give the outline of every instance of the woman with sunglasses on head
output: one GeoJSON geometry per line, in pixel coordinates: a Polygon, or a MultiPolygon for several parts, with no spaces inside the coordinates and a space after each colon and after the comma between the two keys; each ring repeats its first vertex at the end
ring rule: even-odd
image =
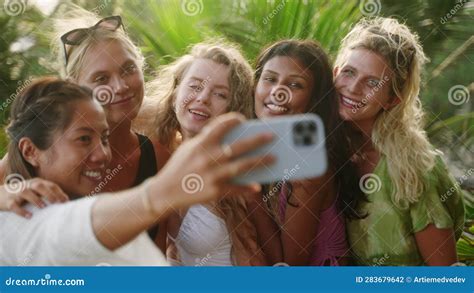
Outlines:
{"type": "MultiPolygon", "coordinates": [[[[80,8],[76,8],[65,13],[64,19],[58,19],[54,21],[55,30],[58,35],[55,39],[61,44],[57,48],[57,55],[62,68],[61,72],[64,77],[80,85],[88,87],[93,90],[94,96],[104,107],[110,129],[110,145],[112,153],[112,159],[106,168],[109,172],[105,180],[99,184],[93,193],[104,191],[116,191],[135,186],[156,173],[165,164],[170,154],[156,139],[152,140],[145,136],[134,132],[131,126],[141,106],[144,96],[144,78],[142,70],[144,59],[139,49],[131,40],[124,30],[121,16],[113,16],[99,19],[91,13],[80,8]]],[[[46,191],[40,190],[33,184],[27,194],[21,193],[4,204],[0,203],[0,208],[9,208],[23,214],[27,212],[20,209],[20,204],[25,197],[42,205],[41,201],[32,197],[31,193],[55,200],[64,200],[64,196],[50,188],[46,191]]],[[[164,249],[165,230],[157,241],[164,249]]],[[[156,238],[158,226],[149,231],[152,238],[156,238]]]]}
{"type": "MultiPolygon", "coordinates": [[[[188,54],[180,57],[172,63],[162,67],[152,86],[156,91],[154,95],[149,95],[145,103],[144,112],[139,114],[138,121],[146,121],[145,116],[153,117],[156,121],[153,127],[162,144],[174,149],[202,132],[204,127],[219,116],[231,111],[239,112],[247,117],[252,116],[252,71],[249,64],[235,46],[220,40],[204,42],[193,45],[188,54]]],[[[173,265],[198,266],[263,265],[263,258],[257,245],[255,228],[249,220],[245,198],[241,196],[228,196],[220,200],[192,206],[171,215],[167,222],[169,246],[167,257],[173,265]]],[[[198,148],[205,153],[205,148],[198,148]]],[[[227,148],[227,152],[231,154],[231,150],[227,148]]]]}
{"type": "Polygon", "coordinates": [[[354,152],[353,158],[368,200],[357,207],[357,211],[368,216],[347,222],[348,237],[355,263],[362,265],[444,265],[451,265],[457,261],[455,242],[462,232],[464,213],[461,190],[450,175],[439,154],[430,143],[423,128],[423,112],[419,96],[422,68],[427,59],[417,36],[405,25],[392,18],[361,19],[342,41],[334,72],[336,89],[339,94],[339,115],[352,126],[353,137],[358,138],[352,140],[354,152]]]}
{"type": "MultiPolygon", "coordinates": [[[[10,212],[0,212],[0,229],[2,237],[0,244],[0,265],[96,265],[102,263],[113,265],[167,265],[163,256],[143,232],[159,218],[166,216],[173,210],[212,200],[217,200],[227,191],[237,194],[253,194],[259,190],[252,186],[237,186],[229,183],[232,177],[273,161],[270,156],[239,159],[227,156],[219,143],[225,134],[244,119],[242,115],[233,113],[217,118],[197,136],[183,144],[160,172],[136,187],[119,192],[87,197],[95,188],[111,158],[110,146],[108,142],[109,130],[103,108],[92,96],[92,92],[88,88],[54,78],[43,78],[33,82],[21,92],[12,104],[7,132],[10,139],[7,158],[7,173],[21,175],[26,181],[15,183],[24,186],[38,178],[58,185],[73,200],[64,204],[54,204],[42,209],[26,206],[34,216],[28,220],[10,212]],[[177,182],[194,173],[200,174],[203,186],[190,196],[177,182]],[[206,148],[206,152],[200,151],[200,147],[206,148]]],[[[261,135],[238,141],[229,146],[236,157],[268,142],[268,135],[261,135]]]]}
{"type": "MultiPolygon", "coordinates": [[[[256,61],[254,101],[256,116],[261,119],[286,115],[313,113],[321,117],[325,127],[326,138],[325,143],[328,154],[328,170],[321,177],[296,181],[290,179],[277,182],[265,187],[260,201],[254,201],[252,207],[254,220],[257,224],[259,240],[268,259],[272,263],[284,262],[289,265],[337,266],[346,264],[349,253],[345,230],[345,217],[354,218],[361,217],[352,209],[364,198],[358,187],[358,180],[350,161],[350,150],[346,134],[346,126],[338,116],[338,106],[332,76],[331,64],[327,55],[318,43],[307,40],[282,40],[271,44],[261,52],[256,61]]],[[[295,165],[300,164],[295,157],[295,165]]]]}
{"type": "Polygon", "coordinates": [[[111,131],[110,136],[112,155],[112,160],[108,168],[112,170],[122,165],[122,170],[104,187],[104,191],[119,190],[139,184],[148,177],[154,175],[160,167],[164,165],[167,157],[165,149],[157,142],[136,133],[132,130],[131,125],[141,106],[144,96],[144,78],[142,70],[144,59],[140,51],[125,32],[122,21],[121,16],[112,16],[98,20],[92,15],[85,14],[82,10],[67,12],[68,18],[55,21],[56,31],[61,34],[62,54],[58,54],[65,65],[63,75],[67,78],[81,85],[92,89],[95,97],[103,105],[111,131]],[[78,19],[95,25],[88,27],[81,27],[78,23],[78,19]],[[79,27],[71,30],[75,25],[79,27]]]}

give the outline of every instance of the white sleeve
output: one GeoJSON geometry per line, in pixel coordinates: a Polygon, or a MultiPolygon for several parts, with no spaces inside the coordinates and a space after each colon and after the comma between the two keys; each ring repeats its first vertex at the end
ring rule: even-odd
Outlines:
{"type": "Polygon", "coordinates": [[[9,212],[0,212],[0,265],[167,265],[164,256],[144,232],[133,240],[115,251],[110,251],[97,240],[92,227],[91,213],[96,197],[92,198],[84,198],[63,204],[54,204],[42,209],[38,209],[31,206],[28,208],[33,211],[32,219],[26,219],[9,212]]]}

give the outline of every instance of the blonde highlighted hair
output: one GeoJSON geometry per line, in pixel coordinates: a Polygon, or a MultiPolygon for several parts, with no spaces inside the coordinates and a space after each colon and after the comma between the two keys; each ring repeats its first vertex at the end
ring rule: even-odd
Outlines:
{"type": "MultiPolygon", "coordinates": [[[[162,144],[173,150],[180,144],[180,126],[176,116],[175,107],[176,92],[187,71],[194,61],[201,59],[211,60],[215,62],[229,67],[230,102],[227,111],[240,112],[248,118],[253,116],[253,73],[251,67],[241,53],[237,46],[220,40],[210,40],[193,45],[189,52],[172,63],[159,68],[158,76],[147,84],[147,90],[148,94],[145,98],[142,110],[133,123],[134,129],[149,135],[156,135],[162,144]],[[156,120],[151,129],[146,122],[156,120]]],[[[235,265],[263,265],[263,255],[258,247],[256,237],[256,229],[248,218],[248,214],[245,200],[241,197],[234,195],[229,195],[220,200],[214,207],[216,213],[225,221],[232,244],[232,260],[235,265]]],[[[177,251],[172,242],[169,251],[177,251]]]]}
{"type": "Polygon", "coordinates": [[[184,55],[172,63],[159,68],[157,78],[147,83],[147,96],[144,101],[142,111],[134,122],[133,128],[148,135],[156,135],[162,144],[173,149],[179,141],[180,129],[175,110],[175,105],[176,91],[188,69],[195,60],[202,59],[207,59],[223,65],[229,66],[230,70],[229,78],[230,92],[230,103],[227,110],[243,113],[248,119],[252,116],[253,110],[252,90],[253,74],[250,66],[236,45],[228,43],[220,39],[215,40],[210,40],[193,45],[188,54],[184,55]],[[151,128],[147,125],[153,120],[155,121],[151,128]]]}
{"type": "Polygon", "coordinates": [[[369,50],[382,56],[389,65],[393,75],[391,82],[391,94],[399,98],[400,103],[388,110],[381,112],[376,119],[372,133],[372,141],[378,151],[386,157],[388,169],[393,186],[392,200],[398,207],[405,207],[417,201],[425,188],[424,174],[434,167],[437,153],[429,142],[423,127],[423,118],[424,114],[419,96],[422,69],[427,60],[417,35],[405,25],[392,18],[377,17],[361,19],[342,41],[341,47],[335,65],[340,68],[344,65],[351,50],[361,48],[369,50]]]}
{"type": "Polygon", "coordinates": [[[63,78],[69,78],[73,80],[77,80],[83,68],[85,56],[90,49],[100,42],[115,41],[120,42],[126,50],[130,52],[135,58],[136,64],[141,71],[144,65],[144,58],[139,48],[134,43],[121,26],[115,31],[100,28],[89,32],[88,36],[78,45],[72,46],[67,45],[68,61],[66,65],[63,46],[60,37],[66,33],[75,29],[84,28],[88,28],[94,25],[103,18],[74,4],[68,4],[61,7],[61,10],[57,14],[63,16],[60,18],[53,18],[53,35],[51,36],[52,44],[51,42],[52,50],[56,59],[54,63],[56,70],[60,73],[63,78]]]}

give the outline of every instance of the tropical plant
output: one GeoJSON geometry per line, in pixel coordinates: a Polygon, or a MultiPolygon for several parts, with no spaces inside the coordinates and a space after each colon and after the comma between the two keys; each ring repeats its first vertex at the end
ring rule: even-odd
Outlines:
{"type": "Polygon", "coordinates": [[[318,40],[330,53],[335,53],[341,38],[355,21],[360,17],[356,1],[290,1],[286,0],[274,1],[250,0],[245,1],[239,0],[217,1],[210,0],[196,1],[152,1],[148,2],[136,1],[126,1],[127,5],[120,5],[127,20],[127,27],[143,46],[143,51],[149,56],[148,61],[153,69],[159,64],[167,63],[184,52],[189,45],[209,38],[222,37],[240,44],[247,57],[252,60],[265,45],[275,40],[286,38],[308,38],[318,40]]]}
{"type": "MultiPolygon", "coordinates": [[[[465,170],[474,163],[474,119],[472,101],[469,97],[474,87],[472,79],[474,54],[473,20],[474,12],[472,3],[465,0],[334,0],[155,0],[151,1],[135,0],[60,0],[59,5],[66,5],[71,2],[103,16],[121,14],[124,18],[126,30],[141,47],[147,59],[146,79],[150,78],[159,65],[168,63],[185,52],[191,44],[210,38],[224,38],[239,44],[249,60],[253,60],[261,49],[270,42],[284,38],[312,39],[319,41],[334,58],[341,39],[360,17],[379,15],[396,17],[404,21],[420,35],[425,51],[431,60],[425,73],[425,85],[421,98],[427,112],[427,133],[436,146],[446,151],[449,166],[465,170]],[[456,86],[462,86],[467,89],[467,98],[464,103],[452,103],[448,94],[456,86]]],[[[46,36],[48,15],[41,12],[32,5],[20,6],[20,13],[8,14],[7,7],[2,1],[3,11],[0,7],[0,29],[2,33],[0,40],[0,99],[1,121],[6,117],[9,102],[19,88],[32,77],[53,73],[47,65],[49,58],[49,41],[46,36]]],[[[474,245],[465,236],[458,243],[458,252],[462,260],[473,263],[474,245]]],[[[471,192],[465,196],[469,219],[474,218],[474,198],[471,192]]],[[[0,155],[4,153],[6,142],[3,131],[0,135],[0,155]]],[[[466,233],[474,233],[471,223],[466,228],[466,233]]]]}

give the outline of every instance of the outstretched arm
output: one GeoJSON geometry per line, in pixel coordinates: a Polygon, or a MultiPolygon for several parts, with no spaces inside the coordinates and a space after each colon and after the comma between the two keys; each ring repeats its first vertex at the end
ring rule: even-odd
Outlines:
{"type": "Polygon", "coordinates": [[[93,206],[92,220],[93,228],[98,240],[109,249],[117,248],[129,241],[159,219],[166,216],[172,211],[188,207],[194,204],[218,199],[223,194],[249,194],[254,194],[260,191],[255,185],[243,186],[232,184],[230,179],[251,169],[270,164],[274,159],[270,156],[237,158],[241,155],[269,142],[273,138],[268,134],[263,134],[240,140],[230,145],[233,158],[229,158],[221,146],[222,137],[233,127],[239,124],[242,120],[241,115],[230,113],[217,118],[204,128],[198,136],[182,144],[175,152],[168,162],[157,175],[149,179],[138,187],[111,195],[100,197],[93,206]],[[193,180],[199,184],[197,189],[190,190],[186,188],[186,180],[193,180]]]}

